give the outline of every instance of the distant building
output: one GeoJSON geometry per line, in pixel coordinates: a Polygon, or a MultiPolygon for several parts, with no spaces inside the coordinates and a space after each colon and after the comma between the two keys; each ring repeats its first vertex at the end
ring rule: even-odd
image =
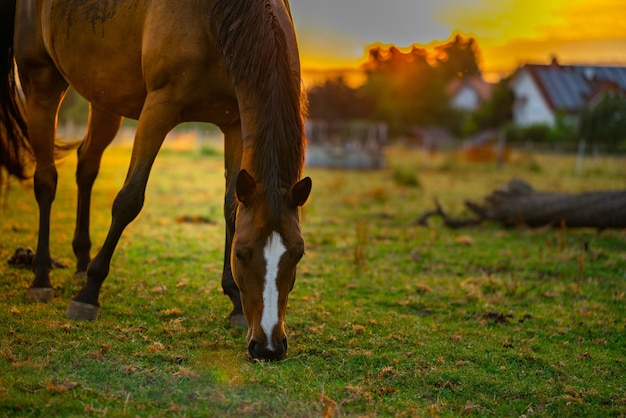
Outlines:
{"type": "Polygon", "coordinates": [[[466,77],[453,79],[448,85],[447,90],[450,101],[450,105],[454,108],[470,112],[476,110],[486,101],[491,97],[494,85],[486,82],[481,78],[477,76],[470,76],[466,77]]]}
{"type": "Polygon", "coordinates": [[[590,103],[596,102],[606,93],[610,91],[626,94],[626,67],[608,66],[560,65],[555,57],[550,65],[527,64],[519,68],[514,74],[511,79],[510,85],[515,97],[513,112],[513,121],[517,126],[526,126],[538,124],[554,126],[559,115],[563,116],[567,122],[575,123],[583,109],[590,103]]]}

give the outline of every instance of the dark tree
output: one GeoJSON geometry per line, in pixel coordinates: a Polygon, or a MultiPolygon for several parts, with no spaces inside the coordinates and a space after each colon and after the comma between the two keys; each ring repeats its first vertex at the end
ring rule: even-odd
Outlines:
{"type": "Polygon", "coordinates": [[[309,117],[316,119],[324,119],[328,120],[339,119],[366,119],[370,117],[372,113],[373,105],[372,100],[366,96],[361,89],[356,89],[347,85],[342,77],[328,80],[321,85],[315,86],[308,91],[309,107],[309,117]]]}
{"type": "Polygon", "coordinates": [[[511,121],[513,115],[514,95],[508,84],[510,78],[503,78],[493,89],[491,97],[475,112],[474,117],[479,128],[482,129],[492,129],[500,127],[511,121]]]}
{"type": "MultiPolygon", "coordinates": [[[[478,47],[475,39],[456,36],[450,41],[434,48],[434,52],[415,46],[407,50],[402,50],[394,46],[387,47],[377,46],[370,49],[367,61],[363,67],[366,77],[365,85],[357,89],[353,89],[346,85],[342,79],[329,80],[325,84],[313,88],[309,91],[310,115],[314,118],[334,119],[367,118],[387,122],[392,135],[404,134],[415,125],[448,125],[460,117],[449,108],[446,86],[451,79],[461,76],[480,75],[478,64],[478,47]]],[[[496,118],[505,117],[496,114],[496,118]]],[[[499,107],[493,111],[503,110],[499,107]]],[[[499,102],[493,106],[500,106],[499,102]]]]}
{"type": "Polygon", "coordinates": [[[438,68],[442,75],[446,80],[450,80],[454,78],[468,76],[479,76],[481,73],[478,62],[479,56],[478,45],[474,38],[464,38],[457,34],[452,40],[444,44],[435,47],[435,56],[438,68]]]}
{"type": "Polygon", "coordinates": [[[626,97],[618,93],[606,93],[600,101],[587,107],[582,113],[580,121],[579,133],[581,137],[596,143],[605,144],[611,149],[617,148],[621,142],[626,141],[626,97]]]}
{"type": "Polygon", "coordinates": [[[444,83],[442,79],[428,62],[428,51],[415,47],[407,52],[403,52],[394,46],[387,49],[381,47],[371,48],[368,60],[364,67],[367,77],[367,81],[363,87],[365,94],[375,102],[374,117],[386,121],[389,125],[392,133],[396,134],[401,133],[411,126],[417,124],[437,124],[442,118],[447,102],[444,83]]]}

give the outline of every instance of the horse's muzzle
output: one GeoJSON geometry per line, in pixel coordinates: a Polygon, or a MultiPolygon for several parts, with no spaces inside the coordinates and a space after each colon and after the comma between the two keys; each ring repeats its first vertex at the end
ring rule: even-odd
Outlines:
{"type": "Polygon", "coordinates": [[[287,350],[287,339],[283,337],[283,340],[272,350],[268,349],[268,347],[263,345],[252,339],[248,346],[248,351],[250,358],[254,360],[269,361],[277,361],[281,360],[285,357],[287,350]]]}

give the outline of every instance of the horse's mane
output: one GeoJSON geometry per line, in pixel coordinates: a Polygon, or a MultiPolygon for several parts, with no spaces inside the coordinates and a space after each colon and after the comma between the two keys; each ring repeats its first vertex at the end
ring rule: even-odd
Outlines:
{"type": "Polygon", "coordinates": [[[261,182],[268,195],[267,208],[270,219],[276,221],[281,201],[280,187],[291,187],[300,178],[304,161],[304,151],[305,145],[302,109],[302,95],[300,75],[291,68],[286,37],[273,11],[269,0],[249,0],[245,1],[217,0],[212,11],[211,23],[216,35],[218,45],[225,59],[231,80],[235,85],[240,84],[251,94],[258,105],[256,112],[256,121],[257,129],[252,138],[244,138],[252,141],[254,149],[253,168],[257,181],[261,182]]]}

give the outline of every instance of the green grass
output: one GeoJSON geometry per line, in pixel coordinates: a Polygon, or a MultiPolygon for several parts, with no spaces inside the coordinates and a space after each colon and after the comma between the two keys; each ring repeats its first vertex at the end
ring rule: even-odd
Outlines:
{"type": "MultiPolygon", "coordinates": [[[[37,211],[31,189],[13,185],[0,216],[0,416],[460,416],[624,416],[626,404],[626,239],[625,231],[504,229],[492,223],[454,232],[433,219],[429,227],[412,226],[412,222],[432,206],[435,196],[452,215],[462,215],[463,199],[478,200],[513,177],[523,177],[537,188],[573,192],[626,186],[624,159],[587,159],[582,177],[575,177],[573,157],[519,155],[500,171],[490,164],[469,164],[446,154],[431,157],[412,151],[390,149],[390,170],[374,172],[307,169],[315,187],[303,214],[307,253],[302,262],[287,316],[288,358],[280,363],[251,363],[245,354],[244,331],[228,328],[230,303],[220,290],[224,226],[222,221],[223,167],[220,153],[168,150],[159,156],[150,181],[144,211],[123,235],[101,294],[102,308],[97,322],[70,321],[63,316],[68,302],[79,286],[72,279],[73,268],[51,271],[57,297],[49,304],[27,304],[24,295],[32,274],[4,264],[18,246],[36,246],[37,211]],[[180,215],[203,216],[217,223],[189,224],[175,221],[180,215]]],[[[127,148],[109,149],[94,191],[92,233],[95,249],[103,241],[110,218],[110,205],[124,178],[129,157],[127,148]]],[[[51,239],[53,255],[73,266],[71,243],[75,208],[74,158],[70,157],[59,166],[59,189],[54,208],[51,239]]]]}

